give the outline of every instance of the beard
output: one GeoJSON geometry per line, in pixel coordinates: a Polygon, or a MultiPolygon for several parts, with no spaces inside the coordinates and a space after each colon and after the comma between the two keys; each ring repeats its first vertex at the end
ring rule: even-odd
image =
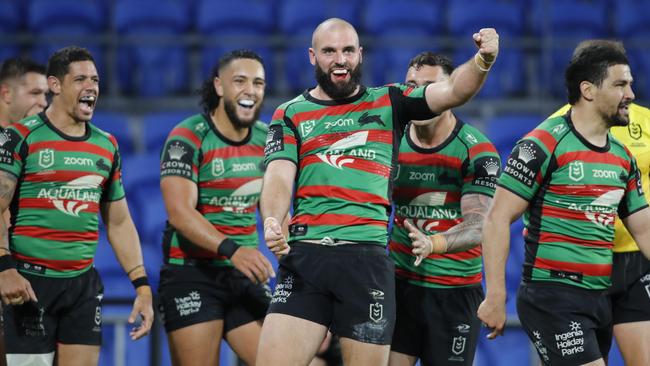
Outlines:
{"type": "Polygon", "coordinates": [[[256,108],[253,117],[249,120],[244,120],[240,118],[237,114],[236,107],[236,103],[231,100],[224,100],[224,109],[228,117],[233,125],[237,128],[248,128],[252,126],[258,119],[261,112],[261,105],[256,105],[255,108],[256,108]]]}
{"type": "MultiPolygon", "coordinates": [[[[617,112],[607,118],[606,121],[608,121],[608,127],[623,126],[628,126],[630,121],[629,117],[629,113],[628,115],[625,116],[619,113],[617,108],[617,112]]],[[[628,114],[629,112],[629,103],[627,103],[628,110],[628,114]]]]}
{"type": "Polygon", "coordinates": [[[360,83],[362,74],[361,71],[361,62],[352,70],[349,70],[350,76],[350,80],[346,82],[338,83],[331,81],[330,72],[325,72],[316,62],[315,69],[315,77],[317,82],[326,94],[333,99],[341,99],[346,98],[352,94],[360,83]]]}

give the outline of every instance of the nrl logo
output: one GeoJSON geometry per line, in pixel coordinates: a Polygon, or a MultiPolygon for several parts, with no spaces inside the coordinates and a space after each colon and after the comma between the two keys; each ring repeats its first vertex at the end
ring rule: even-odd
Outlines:
{"type": "Polygon", "coordinates": [[[222,175],[225,171],[224,163],[223,159],[219,158],[217,158],[212,161],[212,172],[213,176],[217,177],[222,175]]]}
{"type": "Polygon", "coordinates": [[[308,120],[300,123],[301,134],[305,137],[309,135],[313,130],[315,126],[316,122],[315,120],[308,120]]]}
{"type": "Polygon", "coordinates": [[[369,318],[376,323],[382,320],[383,318],[383,305],[378,303],[370,304],[369,309],[369,318]]]}
{"type": "Polygon", "coordinates": [[[581,180],[584,176],[584,165],[582,161],[574,161],[569,164],[569,178],[572,180],[577,182],[581,180]]]}
{"type": "Polygon", "coordinates": [[[464,352],[466,344],[466,337],[462,336],[458,336],[460,337],[455,337],[453,338],[452,349],[453,354],[458,355],[459,355],[464,352]]]}
{"type": "Polygon", "coordinates": [[[39,166],[46,169],[54,165],[54,150],[50,149],[44,149],[39,151],[39,155],[38,162],[39,166]]]}
{"type": "Polygon", "coordinates": [[[630,122],[628,126],[628,132],[630,136],[631,137],[636,140],[640,139],[642,135],[642,130],[641,125],[633,122],[630,122]]]}

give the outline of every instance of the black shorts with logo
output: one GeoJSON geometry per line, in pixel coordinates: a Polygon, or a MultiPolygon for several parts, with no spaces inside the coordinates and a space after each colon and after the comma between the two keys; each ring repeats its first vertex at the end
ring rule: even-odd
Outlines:
{"type": "Polygon", "coordinates": [[[22,272],[20,274],[29,281],[38,299],[37,303],[30,302],[17,306],[7,305],[3,306],[4,316],[5,341],[7,353],[17,353],[34,354],[55,352],[57,343],[89,345],[101,345],[101,301],[103,297],[104,287],[98,274],[94,267],[78,276],[71,278],[56,278],[40,276],[22,272]]]}
{"type": "Polygon", "coordinates": [[[571,286],[536,282],[538,283],[522,283],[519,288],[517,296],[517,309],[521,323],[536,349],[544,365],[576,365],[585,364],[601,358],[606,360],[611,345],[612,327],[611,302],[605,291],[599,291],[583,289],[571,286]]]}
{"type": "Polygon", "coordinates": [[[227,332],[250,322],[263,319],[267,311],[271,293],[267,284],[255,284],[239,271],[232,267],[219,267],[204,265],[180,265],[166,264],[161,268],[159,291],[159,309],[167,332],[200,323],[224,319],[224,331],[227,332]]]}
{"type": "Polygon", "coordinates": [[[334,334],[366,343],[386,345],[391,343],[395,320],[394,265],[383,246],[367,244],[349,244],[332,246],[304,243],[291,243],[291,252],[280,260],[278,279],[268,313],[282,313],[311,321],[329,327],[334,334]]]}
{"type": "Polygon", "coordinates": [[[614,253],[613,258],[612,281],[612,286],[609,292],[612,301],[613,313],[613,323],[616,324],[634,322],[646,321],[650,320],[650,261],[639,251],[634,252],[614,253]]]}
{"type": "Polygon", "coordinates": [[[414,285],[403,279],[396,278],[396,289],[397,315],[391,350],[397,352],[418,357],[423,365],[472,365],[479,335],[481,323],[476,314],[481,301],[484,297],[483,290],[480,285],[454,288],[430,288],[414,285]]]}

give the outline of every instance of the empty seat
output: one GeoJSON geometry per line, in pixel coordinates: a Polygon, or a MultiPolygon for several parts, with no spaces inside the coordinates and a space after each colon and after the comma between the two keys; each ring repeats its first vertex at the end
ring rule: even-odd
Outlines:
{"type": "Polygon", "coordinates": [[[103,112],[99,111],[94,113],[92,121],[92,124],[96,126],[102,130],[111,134],[117,139],[121,155],[126,155],[134,153],[135,149],[134,140],[134,132],[131,127],[128,116],[119,113],[111,112],[103,112]]]}
{"type": "Polygon", "coordinates": [[[198,107],[197,110],[181,111],[175,111],[151,113],[143,116],[142,127],[143,142],[146,150],[159,155],[163,147],[164,143],[172,129],[178,124],[187,118],[199,112],[198,107]]]}

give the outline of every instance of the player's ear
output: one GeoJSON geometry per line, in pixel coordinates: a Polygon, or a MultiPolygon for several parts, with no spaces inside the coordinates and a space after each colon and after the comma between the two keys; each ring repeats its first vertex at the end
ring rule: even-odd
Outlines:
{"type": "Polygon", "coordinates": [[[222,97],[223,95],[223,87],[221,79],[219,77],[215,77],[213,81],[213,85],[215,89],[216,93],[219,97],[222,97]]]}
{"type": "Polygon", "coordinates": [[[588,101],[593,101],[594,97],[594,94],[596,87],[594,84],[588,81],[582,81],[580,84],[580,91],[583,98],[588,101]]]}
{"type": "Polygon", "coordinates": [[[309,54],[310,63],[313,65],[316,65],[316,57],[314,49],[311,46],[308,50],[309,54]]]}
{"type": "Polygon", "coordinates": [[[61,82],[57,77],[53,76],[48,76],[47,81],[49,90],[52,94],[57,95],[61,93],[61,82]]]}

